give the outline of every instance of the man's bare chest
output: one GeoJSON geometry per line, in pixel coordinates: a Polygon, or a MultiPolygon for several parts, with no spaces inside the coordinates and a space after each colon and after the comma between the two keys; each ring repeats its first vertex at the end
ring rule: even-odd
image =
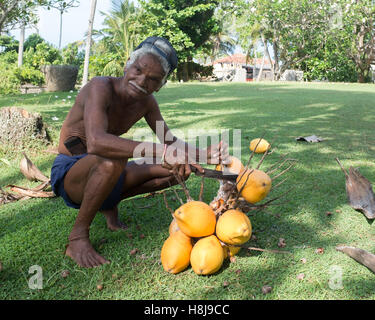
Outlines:
{"type": "Polygon", "coordinates": [[[108,133],[113,134],[119,136],[125,133],[137,122],[145,116],[146,112],[146,108],[138,107],[131,108],[127,108],[122,110],[116,109],[118,110],[108,109],[108,133]]]}

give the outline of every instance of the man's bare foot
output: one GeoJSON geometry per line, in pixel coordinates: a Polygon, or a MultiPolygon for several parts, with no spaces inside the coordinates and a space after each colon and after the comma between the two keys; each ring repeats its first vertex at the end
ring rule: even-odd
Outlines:
{"type": "Polygon", "coordinates": [[[100,212],[105,216],[106,220],[108,229],[112,231],[116,231],[121,229],[124,230],[128,228],[123,222],[119,220],[118,213],[118,208],[116,207],[113,209],[102,211],[100,212]]]}
{"type": "Polygon", "coordinates": [[[90,268],[102,265],[110,262],[101,256],[95,251],[90,242],[88,238],[81,238],[70,241],[65,251],[65,255],[71,257],[80,267],[90,268]]]}

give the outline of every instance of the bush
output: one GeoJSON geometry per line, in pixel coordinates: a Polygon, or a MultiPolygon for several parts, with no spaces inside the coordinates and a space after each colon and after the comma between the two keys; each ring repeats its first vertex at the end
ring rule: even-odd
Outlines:
{"type": "Polygon", "coordinates": [[[24,65],[32,66],[34,68],[40,70],[41,65],[56,64],[62,64],[62,57],[59,50],[44,42],[36,45],[36,49],[32,48],[32,47],[25,51],[24,56],[24,65]]]}
{"type": "Polygon", "coordinates": [[[44,74],[40,71],[33,68],[29,66],[25,66],[17,68],[16,68],[14,72],[15,75],[22,85],[28,83],[39,86],[45,83],[45,79],[44,74]]]}
{"type": "Polygon", "coordinates": [[[91,56],[89,66],[90,78],[97,76],[114,76],[116,77],[124,75],[124,70],[122,66],[118,62],[118,55],[113,53],[105,53],[107,54],[95,55],[91,56]]]}
{"type": "Polygon", "coordinates": [[[19,93],[19,88],[21,83],[19,79],[15,74],[16,65],[13,64],[11,65],[3,61],[0,61],[0,67],[1,71],[0,78],[0,94],[6,94],[19,93]]]}

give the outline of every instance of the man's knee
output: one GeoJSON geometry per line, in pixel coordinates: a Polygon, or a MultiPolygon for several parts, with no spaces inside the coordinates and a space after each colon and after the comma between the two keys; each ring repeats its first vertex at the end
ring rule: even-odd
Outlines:
{"type": "Polygon", "coordinates": [[[105,158],[97,156],[96,155],[97,161],[96,169],[107,175],[117,175],[122,173],[125,168],[126,164],[126,161],[122,160],[105,158]]]}

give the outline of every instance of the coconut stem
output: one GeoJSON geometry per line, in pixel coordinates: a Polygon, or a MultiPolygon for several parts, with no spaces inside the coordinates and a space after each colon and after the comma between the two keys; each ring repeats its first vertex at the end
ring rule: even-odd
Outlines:
{"type": "Polygon", "coordinates": [[[284,170],[280,173],[273,177],[270,178],[273,180],[275,180],[276,179],[291,169],[297,162],[297,160],[294,160],[294,161],[288,168],[284,170]]]}
{"type": "Polygon", "coordinates": [[[204,178],[202,175],[201,182],[199,197],[199,201],[203,201],[204,185],[204,178]]]}
{"type": "Polygon", "coordinates": [[[178,199],[181,205],[184,204],[183,200],[180,198],[177,192],[172,186],[170,182],[168,180],[169,185],[175,194],[176,198],[178,199]]]}
{"type": "Polygon", "coordinates": [[[173,215],[174,212],[170,207],[167,200],[166,194],[164,191],[163,196],[164,202],[166,207],[170,212],[173,217],[173,215]]]}
{"type": "Polygon", "coordinates": [[[193,199],[190,195],[189,191],[186,186],[185,181],[184,183],[183,177],[179,176],[177,173],[173,172],[174,175],[176,179],[183,189],[185,193],[187,200],[188,201],[193,201],[193,199]]]}

